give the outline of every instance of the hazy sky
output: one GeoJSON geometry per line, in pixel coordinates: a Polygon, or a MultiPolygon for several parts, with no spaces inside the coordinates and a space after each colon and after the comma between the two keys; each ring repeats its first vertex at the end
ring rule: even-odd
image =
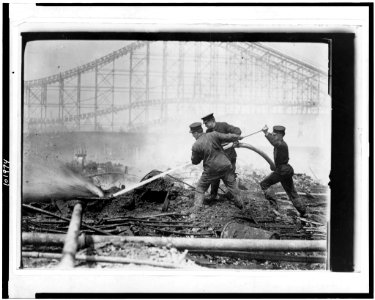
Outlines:
{"type": "MultiPolygon", "coordinates": [[[[31,80],[56,74],[76,67],[101,57],[111,52],[119,49],[127,45],[130,41],[34,41],[27,44],[25,52],[25,80],[31,80]]],[[[269,46],[292,57],[296,58],[323,70],[327,70],[328,60],[328,44],[318,43],[263,43],[264,45],[269,46]]]]}

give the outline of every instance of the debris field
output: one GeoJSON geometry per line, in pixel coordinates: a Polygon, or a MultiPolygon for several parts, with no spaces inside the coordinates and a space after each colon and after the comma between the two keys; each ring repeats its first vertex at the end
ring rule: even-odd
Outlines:
{"type": "MultiPolygon", "coordinates": [[[[99,187],[104,192],[104,197],[74,197],[67,199],[51,198],[49,202],[40,202],[36,201],[23,205],[22,216],[22,232],[35,232],[55,234],[66,234],[74,205],[79,200],[85,203],[82,217],[81,232],[87,235],[184,237],[188,239],[223,238],[240,238],[298,240],[327,240],[327,225],[328,187],[304,174],[295,174],[294,179],[296,188],[307,207],[307,216],[300,217],[279,184],[270,188],[278,205],[276,210],[264,197],[259,184],[266,174],[261,171],[248,168],[238,168],[237,182],[245,205],[241,211],[233,203],[223,184],[220,185],[219,196],[215,201],[209,201],[207,192],[205,205],[194,215],[184,214],[194,203],[194,183],[188,183],[183,173],[172,173],[128,192],[115,198],[111,196],[126,186],[117,184],[121,177],[130,179],[131,175],[119,172],[124,166],[107,164],[106,168],[99,169],[90,163],[90,170],[81,170],[80,174],[99,187]]],[[[252,252],[185,250],[167,246],[158,247],[145,243],[125,243],[108,242],[77,250],[76,268],[114,268],[118,267],[171,268],[209,268],[322,270],[326,268],[326,252],[252,252]],[[94,257],[117,257],[127,258],[127,262],[112,262],[89,260],[94,257]]],[[[22,244],[23,253],[22,264],[23,268],[55,268],[58,264],[59,258],[42,257],[41,253],[50,253],[61,254],[61,246],[22,244]]],[[[161,172],[154,169],[140,180],[146,180],[161,172]]],[[[191,167],[188,174],[197,174],[195,167],[191,167]]]]}

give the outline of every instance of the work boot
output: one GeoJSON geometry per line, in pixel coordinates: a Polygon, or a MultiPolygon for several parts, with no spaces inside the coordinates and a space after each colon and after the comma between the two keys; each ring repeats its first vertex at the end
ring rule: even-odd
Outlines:
{"type": "Polygon", "coordinates": [[[275,199],[273,195],[273,193],[269,192],[271,191],[265,190],[263,192],[265,197],[267,200],[272,201],[272,200],[275,201],[275,199]]]}
{"type": "Polygon", "coordinates": [[[243,203],[242,199],[238,196],[234,196],[233,199],[233,203],[234,201],[235,206],[242,210],[244,206],[243,203]]]}
{"type": "Polygon", "coordinates": [[[181,213],[183,215],[187,215],[185,216],[192,215],[196,215],[198,211],[202,209],[202,206],[199,206],[195,205],[189,208],[190,209],[182,210],[181,213]]]}
{"type": "Polygon", "coordinates": [[[192,207],[186,212],[189,214],[195,213],[200,210],[202,209],[204,200],[204,194],[202,193],[196,192],[195,195],[194,203],[193,207],[192,207]]]}
{"type": "Polygon", "coordinates": [[[225,197],[229,200],[233,200],[233,196],[231,192],[227,191],[229,192],[226,192],[225,197]]]}
{"type": "Polygon", "coordinates": [[[213,201],[217,199],[218,195],[217,193],[213,194],[210,194],[210,199],[209,197],[210,201],[212,200],[213,201]]]}
{"type": "Polygon", "coordinates": [[[291,200],[293,201],[292,202],[294,206],[299,213],[301,217],[307,216],[306,215],[306,207],[302,200],[299,198],[295,198],[291,200]]]}
{"type": "Polygon", "coordinates": [[[300,215],[300,217],[306,217],[307,213],[306,215],[306,209],[302,208],[303,209],[299,208],[298,209],[296,208],[300,215]]]}
{"type": "Polygon", "coordinates": [[[271,207],[276,210],[279,210],[279,207],[277,202],[276,199],[272,198],[269,198],[268,200],[269,202],[271,207]]]}
{"type": "Polygon", "coordinates": [[[206,205],[211,205],[215,202],[217,201],[217,195],[212,195],[208,198],[205,198],[204,203],[206,205]]]}

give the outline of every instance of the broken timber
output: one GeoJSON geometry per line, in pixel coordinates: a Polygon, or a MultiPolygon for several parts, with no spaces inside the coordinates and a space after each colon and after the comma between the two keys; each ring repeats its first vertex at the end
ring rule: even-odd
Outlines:
{"type": "Polygon", "coordinates": [[[163,204],[162,211],[162,212],[166,212],[168,210],[170,199],[169,201],[169,197],[170,191],[168,191],[163,204]]]}
{"type": "MultiPolygon", "coordinates": [[[[22,207],[25,208],[30,209],[43,214],[47,215],[70,222],[70,219],[63,217],[57,215],[42,209],[37,208],[30,205],[24,204],[22,204],[22,207]]],[[[82,227],[93,230],[93,231],[107,235],[110,235],[106,232],[101,230],[86,224],[83,221],[82,223],[82,227]]]]}
{"type": "MultiPolygon", "coordinates": [[[[298,192],[298,195],[305,196],[328,196],[328,193],[310,193],[302,192],[298,192]]],[[[275,192],[275,195],[286,195],[286,192],[275,192]]]]}

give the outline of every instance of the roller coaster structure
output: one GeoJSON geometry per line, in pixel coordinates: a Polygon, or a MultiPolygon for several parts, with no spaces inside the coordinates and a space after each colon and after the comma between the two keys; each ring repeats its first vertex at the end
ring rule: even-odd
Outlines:
{"type": "Polygon", "coordinates": [[[67,71],[39,79],[24,82],[24,131],[29,132],[74,131],[132,131],[138,128],[166,120],[182,118],[187,109],[204,105],[212,105],[216,107],[215,111],[229,112],[239,114],[243,113],[318,114],[329,110],[330,104],[327,100],[328,90],[328,74],[313,66],[282,53],[261,43],[247,42],[220,42],[126,41],[124,47],[100,58],[67,71]]]}

